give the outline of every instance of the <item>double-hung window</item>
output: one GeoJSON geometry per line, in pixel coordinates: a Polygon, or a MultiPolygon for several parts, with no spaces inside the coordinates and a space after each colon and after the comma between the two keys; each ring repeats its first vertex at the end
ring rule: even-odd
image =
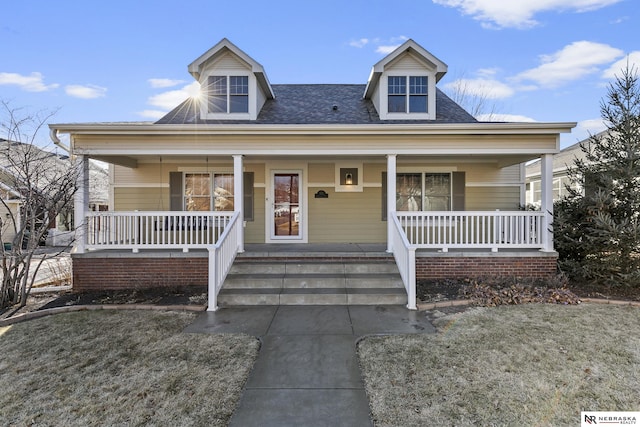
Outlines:
{"type": "Polygon", "coordinates": [[[388,113],[427,113],[427,76],[388,76],[388,113]]]}
{"type": "Polygon", "coordinates": [[[185,173],[184,180],[184,209],[188,211],[234,211],[234,183],[233,174],[217,173],[213,174],[213,181],[210,173],[185,173]]]}
{"type": "Polygon", "coordinates": [[[447,211],[451,210],[451,200],[452,186],[450,173],[398,173],[396,177],[396,211],[447,211]]]}
{"type": "Polygon", "coordinates": [[[214,76],[208,76],[208,109],[209,113],[249,113],[249,80],[248,76],[214,76]]]}

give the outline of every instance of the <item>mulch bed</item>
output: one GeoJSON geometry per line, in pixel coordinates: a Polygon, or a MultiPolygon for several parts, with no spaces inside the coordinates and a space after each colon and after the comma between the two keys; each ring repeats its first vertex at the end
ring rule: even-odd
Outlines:
{"type": "Polygon", "coordinates": [[[468,279],[422,280],[417,282],[417,297],[421,302],[429,303],[462,299],[471,299],[476,305],[489,305],[514,304],[533,302],[541,302],[565,304],[576,304],[582,298],[592,298],[629,301],[640,301],[640,289],[631,287],[621,287],[615,288],[592,284],[588,285],[572,283],[563,278],[558,277],[547,281],[535,280],[522,280],[511,278],[489,278],[472,280],[468,279]]]}
{"type": "Polygon", "coordinates": [[[193,286],[191,287],[167,288],[157,288],[141,289],[86,292],[82,292],[76,293],[70,292],[62,294],[54,300],[40,307],[40,310],[45,309],[75,305],[94,305],[127,304],[170,305],[207,305],[207,286],[193,286]]]}

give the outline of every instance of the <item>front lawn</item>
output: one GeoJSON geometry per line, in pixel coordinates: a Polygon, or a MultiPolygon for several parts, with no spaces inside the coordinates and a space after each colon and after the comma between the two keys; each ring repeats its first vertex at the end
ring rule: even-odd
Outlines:
{"type": "Polygon", "coordinates": [[[61,314],[21,323],[0,329],[0,425],[17,425],[99,426],[106,425],[193,425],[226,426],[237,404],[244,384],[258,352],[259,342],[254,338],[242,335],[181,334],[182,329],[194,320],[196,314],[176,312],[136,311],[112,311],[106,310],[61,314]]]}
{"type": "Polygon", "coordinates": [[[466,425],[533,425],[542,426],[579,425],[580,411],[640,411],[640,308],[592,304],[569,306],[545,304],[528,304],[487,308],[473,308],[463,313],[441,316],[435,323],[439,332],[434,335],[413,335],[366,338],[359,343],[358,352],[375,424],[379,426],[466,425]]]}

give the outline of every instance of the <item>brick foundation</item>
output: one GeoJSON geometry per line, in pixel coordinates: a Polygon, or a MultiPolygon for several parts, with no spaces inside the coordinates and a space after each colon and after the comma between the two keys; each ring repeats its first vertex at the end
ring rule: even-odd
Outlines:
{"type": "MultiPolygon", "coordinates": [[[[134,254],[130,252],[116,253],[95,253],[72,256],[73,268],[73,291],[107,290],[167,287],[204,286],[208,285],[208,256],[206,251],[185,253],[168,252],[152,255],[134,254]]],[[[504,276],[538,278],[547,278],[555,276],[557,271],[557,254],[536,252],[520,253],[516,255],[498,252],[477,255],[468,253],[425,253],[416,255],[416,279],[436,279],[473,278],[495,276],[504,276]]],[[[393,257],[348,257],[352,261],[357,260],[379,261],[393,259],[393,257]]],[[[335,256],[327,258],[321,257],[300,258],[308,261],[337,260],[345,260],[341,257],[335,256]]],[[[294,260],[296,256],[269,258],[273,260],[294,260]]],[[[255,257],[244,257],[249,260],[255,257]]]]}
{"type": "Polygon", "coordinates": [[[476,257],[470,256],[434,256],[416,257],[416,279],[441,279],[462,278],[495,277],[506,277],[549,278],[555,276],[557,272],[557,254],[541,256],[480,256],[476,257]]]}
{"type": "Polygon", "coordinates": [[[207,286],[208,280],[208,257],[151,258],[125,257],[119,258],[73,257],[73,287],[74,291],[104,290],[164,287],[179,287],[197,285],[207,286]]]}

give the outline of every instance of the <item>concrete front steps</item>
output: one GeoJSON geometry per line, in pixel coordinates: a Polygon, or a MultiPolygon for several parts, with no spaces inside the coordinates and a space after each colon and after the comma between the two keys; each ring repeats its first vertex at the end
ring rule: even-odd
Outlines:
{"type": "Polygon", "coordinates": [[[249,259],[237,258],[218,296],[218,305],[223,306],[254,305],[407,305],[407,296],[399,273],[393,257],[379,260],[344,259],[276,259],[249,259]]]}

